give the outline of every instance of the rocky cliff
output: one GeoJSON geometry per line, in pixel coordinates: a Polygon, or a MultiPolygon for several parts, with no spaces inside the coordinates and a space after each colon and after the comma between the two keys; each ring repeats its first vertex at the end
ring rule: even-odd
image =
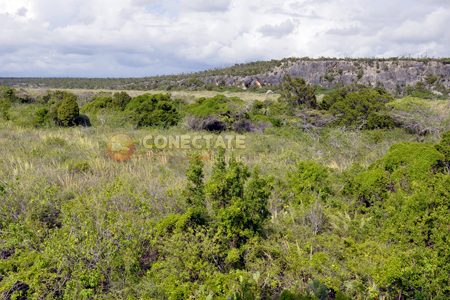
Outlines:
{"type": "Polygon", "coordinates": [[[279,84],[284,76],[288,75],[305,78],[309,83],[327,88],[331,88],[340,85],[349,85],[355,83],[374,86],[383,86],[388,90],[394,92],[402,91],[407,86],[413,86],[419,82],[423,82],[438,88],[450,89],[450,62],[439,60],[427,60],[425,61],[413,60],[304,60],[287,61],[277,66],[266,72],[258,74],[245,76],[221,75],[214,75],[204,76],[197,78],[204,82],[217,85],[249,87],[275,86],[279,84]]]}
{"type": "Polygon", "coordinates": [[[205,89],[213,89],[217,87],[259,88],[272,89],[279,85],[285,75],[305,78],[309,83],[326,88],[330,88],[340,85],[361,84],[375,86],[382,86],[393,93],[399,94],[403,92],[407,86],[413,86],[422,81],[427,87],[436,93],[448,93],[450,89],[450,59],[330,59],[288,58],[281,60],[262,61],[245,64],[239,64],[228,68],[211,70],[189,74],[135,78],[0,78],[0,85],[8,85],[20,87],[75,88],[95,89],[142,90],[205,89]]]}

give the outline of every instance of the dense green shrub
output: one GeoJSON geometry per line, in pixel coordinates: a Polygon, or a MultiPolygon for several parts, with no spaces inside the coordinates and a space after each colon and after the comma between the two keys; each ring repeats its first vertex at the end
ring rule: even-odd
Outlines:
{"type": "Polygon", "coordinates": [[[218,95],[211,98],[201,98],[192,104],[187,107],[188,113],[193,115],[197,117],[222,116],[231,116],[236,114],[241,111],[244,105],[244,101],[242,99],[235,97],[230,98],[223,95],[218,95]]]}
{"type": "Polygon", "coordinates": [[[252,121],[257,122],[266,122],[270,124],[275,127],[279,127],[283,125],[282,119],[284,115],[289,115],[293,112],[291,112],[287,103],[278,101],[273,101],[267,100],[265,101],[254,101],[250,109],[250,117],[252,121]]]}
{"type": "Polygon", "coordinates": [[[284,77],[284,78],[280,88],[280,100],[285,102],[292,107],[298,107],[298,106],[310,108],[317,108],[317,102],[315,94],[315,88],[307,83],[303,78],[294,78],[288,75],[284,77]]]}
{"type": "Polygon", "coordinates": [[[96,112],[103,109],[112,109],[113,107],[113,98],[109,96],[96,96],[98,97],[94,97],[92,101],[86,104],[82,107],[82,110],[88,112],[96,112]]]}
{"type": "Polygon", "coordinates": [[[0,86],[0,99],[4,99],[7,100],[12,103],[13,101],[14,103],[17,99],[16,94],[16,90],[13,88],[5,86],[0,86]]]}
{"type": "Polygon", "coordinates": [[[77,125],[77,120],[79,116],[79,107],[76,101],[76,96],[67,94],[58,105],[56,109],[56,120],[57,124],[65,127],[77,125]]]}
{"type": "Polygon", "coordinates": [[[355,176],[348,179],[344,192],[355,195],[361,203],[368,207],[374,204],[387,199],[389,192],[394,192],[400,189],[409,191],[414,181],[424,180],[432,175],[443,160],[443,156],[431,145],[415,143],[401,143],[393,146],[384,157],[375,163],[366,171],[364,171],[355,176]]]}
{"type": "Polygon", "coordinates": [[[78,173],[85,173],[90,171],[91,169],[89,162],[85,161],[72,161],[68,163],[68,169],[69,173],[75,174],[78,173]]]}
{"type": "MultiPolygon", "coordinates": [[[[79,107],[77,101],[77,96],[71,93],[62,91],[56,91],[48,95],[49,98],[47,104],[49,105],[48,116],[56,125],[60,126],[69,127],[78,125],[78,122],[80,118],[80,112],[79,107]]],[[[44,110],[42,110],[37,113],[41,115],[35,117],[37,118],[45,119],[44,110]]]]}
{"type": "Polygon", "coordinates": [[[37,109],[34,115],[33,126],[38,127],[42,127],[49,124],[51,120],[50,121],[49,110],[47,107],[43,107],[38,109],[37,109]]]}
{"type": "Polygon", "coordinates": [[[193,155],[190,160],[189,168],[186,173],[188,180],[184,195],[187,205],[196,208],[205,208],[204,178],[203,170],[204,164],[199,155],[193,155]]]}
{"type": "Polygon", "coordinates": [[[400,144],[393,145],[383,159],[377,162],[382,165],[385,170],[391,173],[392,178],[398,181],[401,179],[406,178],[410,181],[424,179],[431,175],[438,163],[444,159],[444,156],[435,149],[433,145],[416,143],[398,143],[400,144]]]}
{"type": "Polygon", "coordinates": [[[131,97],[125,92],[116,92],[112,96],[106,95],[101,95],[94,97],[92,101],[83,106],[82,110],[90,112],[97,112],[100,110],[104,110],[106,109],[119,111],[123,111],[131,100],[131,97]]]}
{"type": "Polygon", "coordinates": [[[381,112],[383,113],[370,113],[363,127],[365,129],[371,130],[378,129],[390,129],[395,127],[396,125],[392,117],[385,112],[381,112]]]}
{"type": "Polygon", "coordinates": [[[131,100],[132,99],[130,95],[129,95],[125,92],[121,91],[123,92],[118,92],[113,94],[112,101],[112,106],[115,108],[122,110],[124,110],[128,104],[131,100]]]}
{"type": "Polygon", "coordinates": [[[337,119],[335,123],[340,126],[344,126],[352,128],[371,129],[390,128],[394,126],[394,122],[388,114],[385,104],[393,100],[392,96],[382,89],[376,89],[357,86],[352,86],[336,90],[336,91],[326,95],[320,105],[322,109],[328,110],[335,115],[337,119]]]}
{"type": "Polygon", "coordinates": [[[8,87],[4,86],[0,86],[0,118],[2,118],[6,120],[9,120],[10,116],[9,115],[9,111],[12,105],[12,103],[16,101],[15,89],[8,87]]]}
{"type": "Polygon", "coordinates": [[[359,202],[367,207],[369,207],[381,201],[385,200],[388,194],[389,189],[392,188],[388,173],[384,169],[374,168],[366,171],[362,172],[354,177],[347,181],[347,185],[345,186],[344,193],[352,194],[357,197],[359,202]]]}
{"type": "Polygon", "coordinates": [[[332,194],[331,184],[329,178],[329,170],[315,162],[308,161],[298,163],[295,169],[289,173],[289,179],[288,184],[294,195],[294,199],[300,203],[308,205],[319,199],[320,200],[324,200],[332,194]]]}
{"type": "Polygon", "coordinates": [[[176,125],[180,119],[180,115],[172,102],[170,95],[166,94],[143,94],[145,95],[138,96],[132,99],[127,105],[126,109],[131,115],[131,117],[137,127],[155,126],[162,127],[168,127],[176,125]]]}
{"type": "Polygon", "coordinates": [[[0,117],[6,120],[9,120],[9,111],[12,105],[10,100],[2,98],[0,98],[0,117]]]}
{"type": "Polygon", "coordinates": [[[440,143],[436,145],[436,149],[441,153],[444,155],[446,161],[450,161],[450,131],[446,131],[442,136],[440,143]]]}
{"type": "Polygon", "coordinates": [[[218,132],[226,130],[233,130],[237,132],[247,132],[253,130],[253,126],[244,108],[244,102],[241,98],[233,97],[229,98],[223,95],[218,95],[211,98],[201,98],[187,107],[186,109],[189,116],[187,120],[190,129],[199,130],[215,131],[218,132]]]}

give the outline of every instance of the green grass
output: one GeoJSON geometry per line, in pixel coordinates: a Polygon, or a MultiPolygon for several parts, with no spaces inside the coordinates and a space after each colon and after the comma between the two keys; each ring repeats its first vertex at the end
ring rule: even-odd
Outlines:
{"type": "MultiPolygon", "coordinates": [[[[238,162],[230,162],[227,169],[214,161],[214,152],[200,151],[202,173],[189,167],[189,156],[193,151],[179,149],[151,150],[142,145],[143,139],[150,136],[189,136],[210,135],[217,139],[220,134],[188,130],[183,123],[166,129],[155,127],[136,129],[123,113],[106,110],[89,113],[93,127],[62,128],[51,125],[34,128],[33,115],[43,104],[13,104],[8,120],[0,120],[0,297],[12,294],[12,298],[22,296],[19,287],[28,287],[28,298],[69,299],[254,299],[292,297],[284,299],[323,299],[334,293],[337,299],[402,298],[447,298],[450,292],[448,288],[448,241],[450,182],[448,164],[439,149],[448,149],[447,140],[436,147],[448,123],[449,102],[425,100],[407,97],[388,103],[389,113],[403,115],[403,122],[416,120],[416,113],[423,113],[423,125],[438,129],[422,136],[400,128],[385,130],[351,130],[335,127],[300,129],[298,116],[292,115],[286,125],[245,133],[245,148],[226,151],[227,161],[234,156],[238,162]],[[127,162],[117,162],[108,155],[110,139],[119,134],[128,135],[135,143],[135,152],[127,162]],[[200,184],[189,190],[199,192],[201,205],[192,208],[185,199],[189,179],[204,178],[204,189],[200,184]],[[229,203],[218,209],[215,196],[229,203]],[[249,173],[253,174],[246,184],[238,182],[249,173]],[[248,230],[256,219],[259,231],[248,230]]],[[[203,116],[217,113],[246,107],[254,100],[276,97],[247,92],[240,95],[244,100],[213,101],[216,92],[179,92],[174,98],[184,98],[190,113],[203,116]]],[[[87,102],[93,91],[77,90],[87,102]]],[[[219,136],[237,134],[228,130],[219,136]]]]}

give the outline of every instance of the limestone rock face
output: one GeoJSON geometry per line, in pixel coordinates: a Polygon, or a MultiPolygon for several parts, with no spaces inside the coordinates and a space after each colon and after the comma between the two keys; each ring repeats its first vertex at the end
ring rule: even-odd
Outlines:
{"type": "Polygon", "coordinates": [[[391,60],[370,60],[366,61],[352,60],[299,60],[288,62],[265,73],[248,76],[243,76],[221,75],[201,77],[199,79],[206,83],[221,84],[227,86],[248,87],[271,86],[280,84],[283,77],[288,74],[294,77],[302,77],[309,83],[327,88],[331,88],[337,85],[348,85],[356,83],[374,86],[382,86],[392,92],[396,92],[403,91],[406,86],[411,85],[415,85],[417,82],[424,81],[431,76],[436,76],[439,83],[449,90],[450,86],[450,63],[439,61],[391,60]]]}

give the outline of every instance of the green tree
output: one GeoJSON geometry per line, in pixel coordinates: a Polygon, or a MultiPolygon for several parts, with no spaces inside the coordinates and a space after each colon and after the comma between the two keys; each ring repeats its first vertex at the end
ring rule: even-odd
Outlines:
{"type": "Polygon", "coordinates": [[[308,84],[306,82],[303,78],[293,78],[287,74],[283,80],[280,90],[280,99],[288,104],[293,107],[297,107],[300,106],[310,108],[317,108],[317,102],[315,94],[315,88],[308,84]]]}
{"type": "Polygon", "coordinates": [[[312,203],[317,200],[323,200],[332,194],[329,176],[329,170],[316,162],[308,161],[297,163],[296,169],[288,174],[288,180],[289,190],[291,190],[296,201],[307,205],[312,203]]]}
{"type": "Polygon", "coordinates": [[[77,125],[77,120],[79,116],[79,107],[76,101],[76,96],[72,94],[65,94],[62,100],[58,105],[56,109],[56,118],[58,125],[64,126],[66,127],[73,126],[77,125]]]}
{"type": "Polygon", "coordinates": [[[231,158],[228,164],[225,160],[225,153],[224,149],[219,149],[213,169],[213,172],[211,177],[206,184],[206,194],[214,209],[217,211],[228,206],[233,198],[242,198],[244,194],[244,184],[250,175],[246,166],[234,158],[231,158]]]}
{"type": "Polygon", "coordinates": [[[0,117],[1,117],[6,120],[10,119],[9,118],[9,111],[12,105],[10,101],[10,100],[2,98],[0,98],[0,117]]]}
{"type": "Polygon", "coordinates": [[[132,98],[126,92],[122,91],[120,92],[114,93],[112,99],[112,103],[113,107],[117,108],[121,110],[124,110],[132,98]]]}
{"type": "Polygon", "coordinates": [[[382,89],[376,89],[359,86],[352,86],[340,89],[324,97],[320,105],[322,109],[329,110],[337,119],[335,123],[341,126],[346,126],[352,128],[366,129],[389,128],[393,127],[394,123],[387,113],[386,103],[393,100],[392,96],[382,89]]]}
{"type": "Polygon", "coordinates": [[[171,102],[171,97],[167,94],[143,94],[145,95],[138,96],[132,99],[128,104],[126,110],[131,113],[131,117],[134,121],[137,127],[155,126],[164,127],[168,127],[176,125],[181,118],[175,106],[171,102]]]}
{"type": "Polygon", "coordinates": [[[186,202],[189,206],[200,207],[205,207],[204,199],[205,201],[204,186],[204,181],[203,183],[204,177],[203,170],[204,164],[199,155],[197,154],[192,156],[190,160],[189,167],[186,174],[188,180],[185,192],[186,202]]]}
{"type": "Polygon", "coordinates": [[[436,149],[441,153],[444,155],[444,164],[447,170],[447,172],[450,172],[450,131],[448,131],[442,135],[442,138],[439,144],[436,145],[436,149]]]}

